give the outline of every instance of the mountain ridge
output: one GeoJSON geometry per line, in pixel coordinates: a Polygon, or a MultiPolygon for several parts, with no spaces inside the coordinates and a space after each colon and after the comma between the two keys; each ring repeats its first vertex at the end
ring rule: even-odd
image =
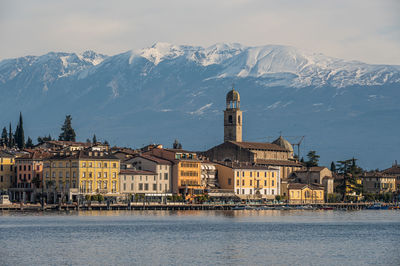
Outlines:
{"type": "Polygon", "coordinates": [[[238,44],[218,44],[208,47],[156,43],[151,47],[126,52],[110,56],[89,52],[80,54],[59,52],[0,61],[0,110],[4,115],[0,117],[0,125],[6,126],[21,110],[24,116],[26,136],[58,135],[60,125],[66,114],[72,114],[74,127],[80,140],[91,138],[94,134],[116,145],[137,147],[150,142],[171,143],[176,137],[188,149],[203,150],[221,142],[223,138],[223,110],[225,106],[225,95],[234,83],[241,96],[244,115],[244,139],[251,141],[267,141],[266,136],[277,135],[280,131],[289,136],[307,136],[302,152],[313,149],[320,153],[322,160],[339,160],[354,156],[360,159],[362,164],[373,167],[383,167],[399,157],[400,142],[394,133],[400,131],[400,108],[396,100],[400,97],[400,67],[388,65],[371,65],[308,53],[292,47],[273,45],[269,46],[249,47],[238,44]]]}

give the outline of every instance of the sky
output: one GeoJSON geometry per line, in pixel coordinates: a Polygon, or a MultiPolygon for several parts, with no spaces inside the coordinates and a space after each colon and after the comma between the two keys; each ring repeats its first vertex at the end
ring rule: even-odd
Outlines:
{"type": "Polygon", "coordinates": [[[51,51],[76,52],[91,50],[109,55],[148,47],[157,42],[205,46],[223,42],[231,42],[251,46],[271,44],[289,45],[302,49],[348,60],[357,60],[373,64],[400,64],[400,0],[340,0],[332,1],[310,0],[277,1],[273,0],[168,0],[125,1],[119,0],[108,1],[102,0],[70,1],[38,0],[34,1],[0,0],[0,60],[4,59],[29,55],[41,55],[51,51]]]}

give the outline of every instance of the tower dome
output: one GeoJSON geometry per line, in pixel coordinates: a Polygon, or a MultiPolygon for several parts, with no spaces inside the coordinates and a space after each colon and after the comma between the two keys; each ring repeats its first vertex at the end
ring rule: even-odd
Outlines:
{"type": "Polygon", "coordinates": [[[233,101],[239,101],[240,103],[240,96],[238,92],[239,91],[236,91],[233,87],[232,90],[227,93],[226,97],[226,101],[227,103],[233,101]]]}
{"type": "Polygon", "coordinates": [[[284,148],[292,153],[293,152],[293,148],[291,144],[285,139],[281,136],[279,138],[272,142],[272,143],[277,145],[283,148],[284,148]]]}
{"type": "Polygon", "coordinates": [[[240,96],[238,92],[233,87],[232,90],[227,93],[226,98],[226,102],[227,108],[239,108],[240,106],[240,96]]]}

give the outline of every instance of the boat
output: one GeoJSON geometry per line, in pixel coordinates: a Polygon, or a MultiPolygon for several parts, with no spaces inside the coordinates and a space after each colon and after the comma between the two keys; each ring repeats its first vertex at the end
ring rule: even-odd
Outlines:
{"type": "Polygon", "coordinates": [[[376,203],[372,205],[367,207],[367,209],[372,210],[388,210],[389,208],[390,207],[386,205],[382,205],[381,203],[376,203]]]}
{"type": "Polygon", "coordinates": [[[232,210],[253,210],[256,208],[246,205],[237,205],[233,207],[232,210]]]}

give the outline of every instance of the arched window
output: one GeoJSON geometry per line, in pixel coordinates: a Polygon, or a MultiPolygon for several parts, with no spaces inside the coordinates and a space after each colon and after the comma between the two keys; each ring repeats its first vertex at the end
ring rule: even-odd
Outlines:
{"type": "Polygon", "coordinates": [[[232,115],[230,115],[229,114],[228,121],[231,125],[233,122],[233,120],[232,115]]]}
{"type": "Polygon", "coordinates": [[[241,122],[241,118],[239,114],[238,119],[238,123],[240,126],[241,122]]]}

